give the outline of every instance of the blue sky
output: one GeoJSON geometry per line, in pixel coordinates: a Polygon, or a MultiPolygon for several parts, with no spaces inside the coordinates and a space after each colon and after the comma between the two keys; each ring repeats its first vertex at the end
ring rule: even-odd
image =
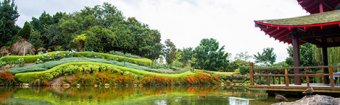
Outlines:
{"type": "Polygon", "coordinates": [[[104,2],[108,2],[116,6],[120,10],[122,11],[125,17],[135,17],[140,21],[147,24],[152,28],[160,31],[162,35],[162,42],[166,39],[170,39],[175,43],[178,48],[189,47],[193,47],[197,46],[202,38],[216,38],[220,43],[220,45],[225,45],[225,50],[233,55],[232,58],[238,53],[247,51],[248,53],[252,55],[267,47],[273,47],[274,51],[277,55],[277,61],[283,61],[288,55],[286,49],[288,45],[271,38],[263,32],[261,32],[259,28],[255,28],[254,20],[285,18],[307,15],[309,14],[299,6],[296,0],[16,0],[16,2],[20,16],[17,22],[21,26],[26,21],[30,21],[32,17],[38,17],[44,11],[53,14],[59,11],[70,13],[77,11],[87,6],[101,5],[104,2]]]}

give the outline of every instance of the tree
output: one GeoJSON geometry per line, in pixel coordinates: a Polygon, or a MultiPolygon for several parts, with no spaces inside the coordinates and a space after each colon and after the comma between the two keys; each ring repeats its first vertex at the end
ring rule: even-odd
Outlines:
{"type": "Polygon", "coordinates": [[[18,32],[18,36],[22,36],[20,37],[27,40],[29,39],[32,32],[32,29],[29,22],[25,22],[24,27],[18,32]]]}
{"type": "Polygon", "coordinates": [[[10,45],[9,44],[14,41],[12,41],[13,35],[14,37],[17,33],[17,32],[19,29],[15,24],[16,21],[19,16],[18,12],[17,11],[17,7],[14,2],[14,0],[3,0],[3,2],[0,2],[0,24],[0,46],[6,45],[10,45]]]}
{"type": "Polygon", "coordinates": [[[247,50],[246,52],[241,52],[236,54],[235,59],[236,60],[248,61],[252,56],[248,54],[247,50]]]}
{"type": "Polygon", "coordinates": [[[176,54],[177,50],[176,47],[173,42],[169,39],[167,39],[166,41],[165,39],[165,43],[164,54],[165,58],[168,65],[171,65],[176,58],[176,54]]]}
{"type": "Polygon", "coordinates": [[[219,48],[219,44],[215,39],[211,38],[209,39],[202,39],[199,45],[199,46],[196,47],[194,51],[194,56],[196,59],[194,66],[195,68],[202,69],[212,70],[214,71],[221,70],[225,70],[228,65],[229,61],[227,58],[228,58],[229,54],[224,52],[224,46],[220,47],[219,48]]]}
{"type": "MultiPolygon", "coordinates": [[[[307,43],[302,45],[301,44],[299,51],[300,49],[300,62],[299,62],[301,66],[313,66],[317,65],[316,59],[314,59],[315,57],[315,53],[317,50],[316,46],[313,45],[309,43],[307,43]]],[[[291,66],[293,66],[293,47],[291,46],[290,45],[287,49],[289,56],[290,57],[286,58],[286,63],[291,66]]]]}
{"type": "Polygon", "coordinates": [[[194,53],[192,48],[191,47],[187,48],[184,48],[181,50],[178,51],[181,53],[181,58],[180,56],[179,60],[183,65],[186,65],[190,63],[190,60],[192,60],[193,56],[194,53]]]}
{"type": "Polygon", "coordinates": [[[79,34],[81,35],[77,35],[73,40],[73,42],[77,44],[78,48],[78,50],[83,51],[84,51],[84,49],[86,38],[86,34],[79,34]]]}
{"type": "Polygon", "coordinates": [[[115,41],[115,35],[111,30],[97,26],[95,26],[88,30],[85,34],[87,35],[86,38],[85,45],[85,49],[89,50],[90,51],[103,52],[107,52],[113,50],[113,48],[112,46],[115,41]]]}
{"type": "Polygon", "coordinates": [[[41,34],[38,32],[33,30],[30,37],[29,38],[29,42],[31,42],[34,47],[37,48],[44,47],[44,44],[42,40],[41,39],[41,34]]]}
{"type": "Polygon", "coordinates": [[[275,49],[271,48],[264,48],[262,53],[258,52],[255,56],[254,54],[255,61],[256,63],[260,63],[265,65],[268,66],[273,65],[275,63],[276,59],[276,54],[272,51],[275,49]]]}

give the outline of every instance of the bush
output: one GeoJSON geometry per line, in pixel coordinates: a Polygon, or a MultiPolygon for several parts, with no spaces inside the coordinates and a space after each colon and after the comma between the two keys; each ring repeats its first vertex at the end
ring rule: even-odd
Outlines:
{"type": "MultiPolygon", "coordinates": [[[[17,67],[10,69],[10,72],[13,73],[20,73],[27,72],[42,71],[47,70],[56,66],[67,63],[76,62],[94,62],[110,64],[115,65],[122,66],[135,69],[148,71],[152,72],[165,73],[182,73],[180,72],[175,72],[170,69],[153,69],[149,67],[143,66],[138,65],[126,62],[126,63],[110,60],[101,59],[95,58],[74,57],[70,57],[72,58],[64,58],[58,61],[49,61],[44,63],[36,64],[31,66],[21,67],[17,67]]],[[[39,61],[38,59],[37,62],[39,61]]]]}
{"type": "Polygon", "coordinates": [[[186,72],[179,74],[164,74],[149,72],[135,69],[129,68],[113,65],[101,63],[89,62],[73,62],[71,63],[63,64],[44,71],[36,72],[19,73],[14,76],[20,81],[23,82],[31,82],[38,79],[43,80],[51,80],[54,78],[65,75],[80,73],[86,73],[105,72],[118,72],[127,71],[133,74],[147,76],[153,76],[172,77],[180,77],[182,76],[195,74],[191,72],[186,72]]]}
{"type": "Polygon", "coordinates": [[[244,75],[249,73],[249,67],[247,66],[242,66],[238,69],[240,70],[240,74],[244,75]]]}
{"type": "Polygon", "coordinates": [[[5,70],[1,72],[0,73],[0,84],[3,83],[2,85],[7,85],[15,83],[14,77],[11,73],[6,70],[5,70]]]}
{"type": "Polygon", "coordinates": [[[62,58],[69,57],[80,57],[99,58],[104,58],[110,60],[116,60],[122,62],[127,62],[145,66],[150,66],[152,65],[152,61],[150,59],[144,58],[131,58],[124,56],[109,54],[104,53],[88,52],[81,52],[63,51],[58,51],[56,52],[52,52],[45,54],[36,55],[20,56],[7,56],[0,58],[0,60],[6,62],[10,64],[14,64],[19,60],[17,59],[23,58],[25,63],[32,63],[37,62],[38,59],[44,62],[54,60],[58,60],[62,58]]]}

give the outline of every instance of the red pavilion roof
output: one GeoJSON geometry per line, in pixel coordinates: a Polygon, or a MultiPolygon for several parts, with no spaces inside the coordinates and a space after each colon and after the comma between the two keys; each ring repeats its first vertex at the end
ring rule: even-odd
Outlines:
{"type": "Polygon", "coordinates": [[[300,5],[308,12],[312,14],[317,13],[321,12],[320,11],[320,4],[322,5],[323,11],[329,11],[334,10],[336,6],[340,3],[340,0],[297,0],[300,5]]]}
{"type": "Polygon", "coordinates": [[[340,26],[340,10],[335,10],[333,11],[326,12],[320,13],[318,13],[306,16],[291,18],[282,19],[266,20],[261,20],[255,21],[256,27],[258,27],[268,35],[282,42],[290,44],[291,40],[289,36],[293,29],[297,29],[305,31],[308,30],[319,30],[325,28],[323,27],[336,26],[340,26]]]}

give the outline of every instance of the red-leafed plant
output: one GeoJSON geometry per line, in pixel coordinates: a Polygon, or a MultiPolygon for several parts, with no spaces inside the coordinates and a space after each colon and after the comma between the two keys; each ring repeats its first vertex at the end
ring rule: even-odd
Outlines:
{"type": "Polygon", "coordinates": [[[15,83],[14,75],[9,72],[9,71],[5,69],[5,71],[4,69],[1,73],[0,71],[0,80],[3,84],[0,85],[11,85],[15,83]]]}

